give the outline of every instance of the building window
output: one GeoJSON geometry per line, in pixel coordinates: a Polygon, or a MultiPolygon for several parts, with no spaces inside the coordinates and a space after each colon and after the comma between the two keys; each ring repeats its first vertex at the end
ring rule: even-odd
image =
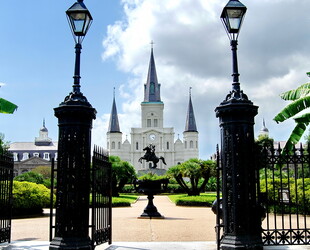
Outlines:
{"type": "Polygon", "coordinates": [[[33,153],[34,158],[35,157],[39,157],[39,153],[35,152],[37,153],[33,153]]]}
{"type": "Polygon", "coordinates": [[[58,153],[55,153],[54,158],[55,161],[58,161],[58,153]]]}
{"type": "Polygon", "coordinates": [[[118,149],[121,149],[121,144],[122,143],[118,142],[118,149]]]}
{"type": "Polygon", "coordinates": [[[50,158],[50,154],[46,152],[45,151],[43,158],[44,160],[48,160],[49,162],[50,158]]]}
{"type": "Polygon", "coordinates": [[[185,141],[185,149],[187,149],[187,141],[185,141]]]}
{"type": "Polygon", "coordinates": [[[169,150],[169,142],[167,142],[167,150],[169,150]]]}
{"type": "Polygon", "coordinates": [[[140,149],[139,148],[138,142],[136,142],[136,150],[140,149]]]}
{"type": "Polygon", "coordinates": [[[196,148],[198,148],[198,141],[196,141],[196,148]]]}
{"type": "Polygon", "coordinates": [[[151,127],[151,119],[147,119],[147,127],[151,127]]]}
{"type": "Polygon", "coordinates": [[[17,153],[13,153],[13,155],[14,161],[18,161],[18,154],[17,153]]]}
{"type": "Polygon", "coordinates": [[[190,148],[193,148],[194,146],[194,145],[193,141],[190,141],[190,148]]]}
{"type": "Polygon", "coordinates": [[[111,149],[115,149],[115,142],[113,140],[111,149]]]}
{"type": "Polygon", "coordinates": [[[154,127],[158,127],[158,119],[154,119],[154,127]]]}
{"type": "Polygon", "coordinates": [[[22,161],[29,159],[29,153],[23,153],[23,156],[22,161]]]}

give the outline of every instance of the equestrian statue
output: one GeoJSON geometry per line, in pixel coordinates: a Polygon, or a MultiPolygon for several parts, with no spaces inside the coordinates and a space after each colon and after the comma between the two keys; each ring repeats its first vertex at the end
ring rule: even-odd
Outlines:
{"type": "Polygon", "coordinates": [[[141,157],[138,161],[141,163],[142,163],[142,160],[146,160],[148,163],[149,161],[153,162],[153,166],[149,168],[156,168],[159,161],[160,159],[166,166],[166,163],[164,157],[157,157],[155,154],[155,145],[151,144],[149,145],[142,150],[147,152],[145,154],[145,155],[141,157]]]}

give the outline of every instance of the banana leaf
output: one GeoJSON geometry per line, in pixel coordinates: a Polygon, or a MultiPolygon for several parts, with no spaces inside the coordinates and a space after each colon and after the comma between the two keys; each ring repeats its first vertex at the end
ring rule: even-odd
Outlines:
{"type": "Polygon", "coordinates": [[[277,122],[277,123],[282,122],[294,116],[300,112],[310,107],[310,96],[306,96],[306,97],[301,98],[289,104],[279,113],[275,116],[273,120],[277,122]]]}
{"type": "Polygon", "coordinates": [[[299,141],[306,130],[307,126],[309,123],[309,122],[307,123],[297,123],[290,136],[285,145],[283,149],[283,152],[292,152],[292,151],[294,147],[299,141]]]}
{"type": "Polygon", "coordinates": [[[13,112],[17,109],[17,105],[14,104],[2,98],[0,98],[0,113],[10,114],[15,113],[13,112]]]}
{"type": "Polygon", "coordinates": [[[302,97],[304,97],[310,94],[310,83],[306,83],[304,84],[303,84],[299,87],[296,89],[290,90],[281,94],[280,97],[284,100],[293,100],[293,101],[298,99],[302,97]]]}

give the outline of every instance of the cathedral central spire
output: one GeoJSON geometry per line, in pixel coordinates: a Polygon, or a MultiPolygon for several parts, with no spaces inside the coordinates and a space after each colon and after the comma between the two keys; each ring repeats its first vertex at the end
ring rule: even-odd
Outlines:
{"type": "Polygon", "coordinates": [[[192,87],[190,87],[189,92],[189,101],[187,115],[186,119],[185,132],[197,132],[197,128],[195,118],[194,111],[191,98],[191,91],[192,87]]]}
{"type": "Polygon", "coordinates": [[[149,65],[148,75],[146,84],[144,86],[144,102],[161,102],[160,93],[160,84],[158,83],[156,70],[154,57],[153,50],[153,44],[152,42],[151,55],[149,65]]]}
{"type": "Polygon", "coordinates": [[[120,128],[119,124],[117,111],[115,99],[115,87],[113,90],[113,101],[111,113],[109,124],[108,132],[113,133],[120,133],[120,128]]]}

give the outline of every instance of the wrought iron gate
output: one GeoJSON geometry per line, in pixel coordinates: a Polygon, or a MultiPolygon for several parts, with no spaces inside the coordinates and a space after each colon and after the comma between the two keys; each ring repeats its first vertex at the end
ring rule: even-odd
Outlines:
{"type": "Polygon", "coordinates": [[[216,161],[217,165],[216,170],[217,183],[216,181],[217,187],[217,192],[216,194],[217,198],[215,202],[214,202],[212,206],[212,210],[216,215],[216,224],[215,228],[216,234],[216,239],[217,249],[219,250],[220,248],[220,242],[222,238],[223,233],[222,229],[223,227],[223,223],[222,218],[223,220],[222,202],[221,195],[222,185],[221,178],[222,174],[222,170],[220,162],[220,159],[219,148],[217,144],[216,153],[216,161]]]}
{"type": "Polygon", "coordinates": [[[108,160],[108,153],[105,153],[103,149],[95,146],[93,154],[92,169],[92,226],[91,224],[92,232],[92,241],[94,246],[102,244],[106,242],[110,244],[112,243],[112,193],[111,170],[112,172],[111,164],[108,160]]]}
{"type": "Polygon", "coordinates": [[[310,212],[310,147],[303,148],[301,144],[299,149],[294,148],[293,152],[283,152],[279,144],[278,149],[270,148],[264,148],[260,153],[260,158],[259,181],[258,183],[260,192],[259,197],[260,202],[265,208],[266,212],[266,216],[262,222],[262,236],[264,245],[297,245],[310,244],[310,222],[309,218],[310,212]]]}
{"type": "Polygon", "coordinates": [[[5,153],[0,153],[0,243],[10,242],[11,236],[11,227],[12,207],[12,196],[13,174],[13,170],[14,166],[13,157],[9,153],[3,152],[5,153]]]}

